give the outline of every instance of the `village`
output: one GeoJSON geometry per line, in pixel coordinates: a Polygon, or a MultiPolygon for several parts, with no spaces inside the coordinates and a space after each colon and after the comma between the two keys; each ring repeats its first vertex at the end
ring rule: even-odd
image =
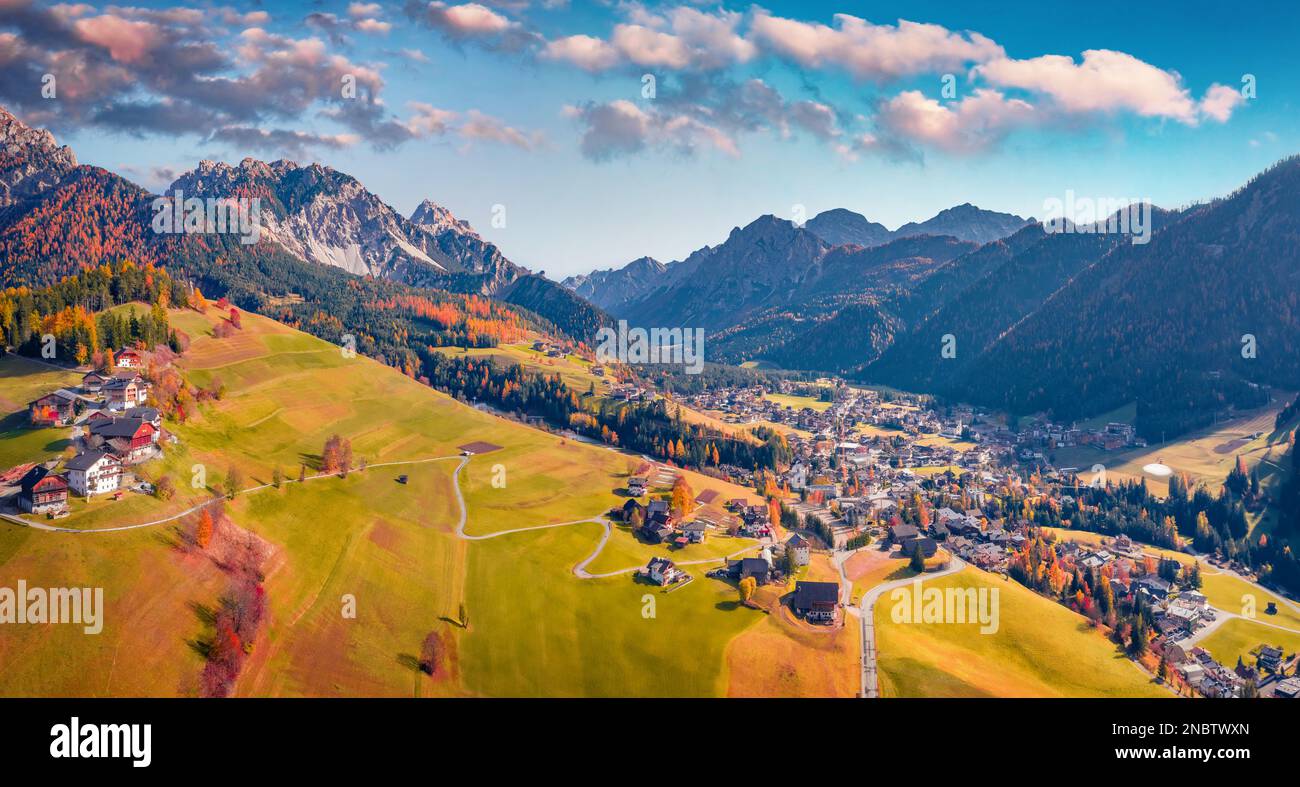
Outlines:
{"type": "MultiPolygon", "coordinates": [[[[772,424],[784,426],[794,457],[789,468],[774,474],[767,491],[779,490],[780,506],[731,505],[723,522],[675,521],[673,508],[666,500],[651,500],[643,513],[624,510],[638,522],[645,541],[692,544],[715,526],[764,540],[759,557],[732,560],[709,575],[736,581],[751,577],[759,584],[780,583],[808,562],[809,549],[843,555],[861,549],[890,550],[895,557],[913,557],[928,571],[944,568],[953,557],[986,572],[1008,577],[1018,553],[1043,533],[1030,518],[998,505],[1010,493],[1021,499],[1053,499],[1072,505],[1082,483],[1077,467],[1052,468],[1049,457],[1056,448],[1087,446],[1111,452],[1146,445],[1129,424],[1111,423],[1099,428],[1075,428],[1040,418],[1024,419],[1014,432],[988,414],[963,405],[940,409],[920,397],[838,387],[837,394],[800,407],[790,405],[789,395],[808,397],[808,389],[784,384],[774,393],[762,387],[708,392],[681,399],[683,404],[738,425],[772,424]],[[774,516],[790,527],[774,528],[774,516]]],[[[1180,566],[1122,534],[1086,544],[1052,534],[1047,536],[1058,560],[1107,575],[1117,601],[1148,610],[1155,622],[1149,645],[1164,683],[1176,673],[1178,685],[1203,697],[1294,697],[1300,694],[1300,657],[1263,642],[1252,648],[1256,663],[1219,664],[1198,642],[1237,613],[1215,608],[1199,590],[1199,571],[1162,569],[1180,566]]],[[[844,605],[837,583],[797,581],[788,599],[796,617],[827,622],[836,620],[844,605]]],[[[688,574],[667,558],[656,558],[643,572],[658,584],[688,581],[688,574]]],[[[1217,571],[1245,570],[1236,563],[1212,561],[1217,571]]],[[[741,472],[742,481],[760,486],[763,479],[741,472]]],[[[633,479],[635,493],[644,494],[646,479],[633,479]]],[[[1264,615],[1277,613],[1271,602],[1264,615]]]]}
{"type": "Polygon", "coordinates": [[[38,514],[54,519],[68,515],[70,497],[88,500],[102,494],[118,500],[128,491],[153,495],[155,486],[132,473],[134,466],[162,456],[163,446],[174,439],[164,428],[158,407],[149,406],[154,385],[144,377],[147,353],[130,347],[109,354],[104,369],[87,371],[76,388],[59,388],[34,400],[28,404],[29,423],[32,428],[69,428],[70,444],[62,458],[39,463],[21,464],[0,473],[0,496],[6,513],[38,514]]]}

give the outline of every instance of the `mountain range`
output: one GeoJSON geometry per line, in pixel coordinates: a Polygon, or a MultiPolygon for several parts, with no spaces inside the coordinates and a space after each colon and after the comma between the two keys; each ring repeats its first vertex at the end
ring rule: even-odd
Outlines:
{"type": "Polygon", "coordinates": [[[1136,401],[1139,429],[1149,437],[1168,436],[1208,422],[1229,408],[1255,406],[1268,399],[1267,387],[1300,388],[1300,367],[1294,361],[1300,335],[1300,157],[1282,161],[1227,197],[1176,211],[1149,206],[1150,242],[1107,230],[1107,222],[1057,228],[964,204],[893,232],[848,210],[827,211],[801,226],[767,215],[731,232],[725,241],[667,265],[644,258],[620,270],[569,278],[565,284],[618,317],[646,327],[683,325],[707,328],[711,362],[765,361],[781,368],[829,373],[1026,413],[1046,410],[1061,418],[1084,418],[1136,401]],[[1247,358],[1246,344],[1269,349],[1247,358]],[[950,337],[955,355],[940,352],[950,337]]]}
{"type": "Polygon", "coordinates": [[[163,197],[259,199],[261,232],[258,244],[241,249],[233,236],[213,234],[159,234],[150,228],[156,196],[112,172],[79,164],[70,149],[58,146],[50,132],[30,128],[0,107],[0,268],[9,284],[48,284],[82,268],[125,257],[147,264],[181,257],[195,264],[206,257],[211,264],[228,255],[283,255],[298,261],[411,286],[482,295],[525,307],[569,334],[582,337],[609,320],[606,315],[566,289],[515,264],[447,210],[426,199],[409,217],[404,217],[351,176],[321,165],[247,158],[235,166],[207,160],[175,179],[163,197]]]}
{"type": "MultiPolygon", "coordinates": [[[[959,241],[979,244],[1005,237],[1031,222],[1018,216],[980,209],[968,203],[944,210],[925,222],[905,224],[894,232],[848,209],[832,209],[819,214],[801,226],[784,220],[789,229],[806,229],[805,241],[812,241],[813,245],[803,247],[812,250],[818,240],[822,245],[812,252],[815,257],[835,246],[880,247],[902,239],[926,236],[949,237],[959,241]]],[[[616,313],[658,290],[667,290],[700,269],[703,260],[735,255],[733,250],[756,236],[760,227],[784,221],[768,215],[742,228],[735,228],[725,242],[717,247],[703,247],[682,260],[665,264],[650,257],[642,257],[622,267],[568,277],[561,283],[598,306],[616,313]],[[715,250],[728,247],[727,253],[715,257],[715,250]]],[[[747,259],[754,260],[759,256],[742,252],[747,259]]],[[[769,235],[766,241],[780,243],[775,236],[769,235]]],[[[778,275],[770,278],[774,284],[780,284],[778,275]]],[[[901,253],[905,246],[895,246],[895,251],[901,253]]],[[[791,271],[791,275],[798,277],[798,271],[791,271]]]]}
{"type": "MultiPolygon", "coordinates": [[[[321,165],[246,159],[235,165],[204,161],[169,187],[190,197],[258,197],[265,229],[255,246],[221,234],[158,234],[150,226],[156,196],[112,172],[78,163],[72,151],[0,109],[0,267],[6,286],[49,284],[86,267],[127,258],[142,264],[165,264],[195,283],[300,324],[372,332],[383,318],[374,309],[413,308],[413,326],[428,333],[443,330],[409,305],[440,293],[487,298],[517,312],[520,321],[585,341],[615,316],[643,326],[705,327],[710,362],[765,361],[785,369],[834,374],[1025,413],[1046,410],[1061,418],[1087,417],[1136,401],[1139,430],[1149,437],[1171,435],[1209,421],[1228,408],[1254,406],[1268,398],[1268,387],[1300,390],[1300,266],[1300,157],[1285,159],[1224,198],[1174,211],[1151,207],[1149,244],[1087,224],[1054,232],[1036,222],[963,204],[893,231],[848,210],[825,211],[802,226],[767,214],[733,230],[721,241],[668,264],[644,256],[623,267],[553,282],[513,263],[465,222],[430,200],[404,217],[351,176],[321,165]]],[[[417,334],[387,329],[379,354],[397,358],[416,350],[417,334]]]]}

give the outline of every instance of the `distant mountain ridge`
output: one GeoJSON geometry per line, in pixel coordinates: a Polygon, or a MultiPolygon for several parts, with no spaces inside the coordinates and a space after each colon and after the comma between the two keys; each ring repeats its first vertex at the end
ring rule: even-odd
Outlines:
{"type": "MultiPolygon", "coordinates": [[[[943,211],[924,222],[907,224],[893,231],[852,211],[842,208],[825,211],[807,221],[802,228],[829,247],[846,245],[873,248],[908,238],[926,236],[948,236],[960,241],[980,244],[1007,237],[1030,223],[1019,216],[980,209],[967,203],[943,211]]],[[[643,257],[617,269],[611,269],[565,278],[562,284],[593,303],[616,314],[623,312],[633,315],[638,313],[635,304],[656,290],[667,290],[697,270],[699,261],[712,254],[718,247],[703,247],[684,260],[665,264],[643,257]]],[[[746,229],[768,219],[781,220],[771,216],[764,216],[746,225],[746,229]]],[[[813,252],[806,262],[811,262],[824,251],[813,252]]],[[[799,260],[786,260],[797,267],[799,260]]]]}

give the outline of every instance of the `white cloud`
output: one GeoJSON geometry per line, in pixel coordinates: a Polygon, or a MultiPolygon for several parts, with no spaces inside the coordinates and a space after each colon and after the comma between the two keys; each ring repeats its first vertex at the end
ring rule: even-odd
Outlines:
{"type": "Polygon", "coordinates": [[[1072,113],[1111,113],[1126,111],[1145,117],[1171,119],[1187,125],[1196,125],[1204,115],[1221,122],[1226,121],[1240,101],[1240,93],[1219,85],[1212,86],[1200,104],[1195,101],[1177,73],[1159,68],[1126,53],[1110,50],[1086,50],[1080,63],[1068,56],[1048,55],[1022,60],[1002,58],[976,66],[972,72],[996,86],[1019,88],[1048,96],[1059,109],[1072,113]]]}
{"type": "Polygon", "coordinates": [[[1244,103],[1245,99],[1240,91],[1231,87],[1218,84],[1213,84],[1207,91],[1200,103],[1200,111],[1207,117],[1220,123],[1226,122],[1237,107],[1244,103]]]}
{"type": "Polygon", "coordinates": [[[692,8],[680,7],[672,9],[660,17],[638,6],[629,11],[632,22],[617,24],[608,40],[586,35],[574,35],[550,41],[543,49],[543,57],[565,61],[592,72],[602,71],[622,65],[680,70],[689,69],[711,70],[747,62],[757,54],[757,48],[736,31],[743,16],[732,12],[705,13],[692,8]]]}
{"type": "Polygon", "coordinates": [[[621,56],[616,48],[602,39],[585,35],[574,35],[548,42],[543,51],[543,58],[565,61],[591,72],[603,71],[613,67],[620,62],[621,56]]]}
{"type": "Polygon", "coordinates": [[[877,25],[863,19],[845,14],[835,14],[833,26],[773,16],[760,8],[755,13],[750,28],[750,39],[764,50],[808,68],[839,67],[861,79],[883,81],[910,75],[960,70],[970,63],[977,63],[1005,56],[1003,48],[982,34],[953,32],[940,25],[900,20],[897,25],[877,25]]]}
{"type": "Polygon", "coordinates": [[[996,90],[979,89],[958,102],[943,103],[926,97],[918,91],[904,91],[881,106],[876,121],[900,143],[917,143],[955,154],[969,154],[989,148],[1013,130],[1034,122],[1036,118],[1035,109],[1025,101],[1008,98],[996,90]]]}

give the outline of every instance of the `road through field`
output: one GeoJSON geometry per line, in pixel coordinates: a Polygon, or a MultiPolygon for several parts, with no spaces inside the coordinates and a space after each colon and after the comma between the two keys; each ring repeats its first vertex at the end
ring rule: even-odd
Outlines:
{"type": "MultiPolygon", "coordinates": [[[[455,531],[457,537],[469,541],[480,541],[518,533],[594,523],[604,527],[603,535],[590,555],[573,567],[572,571],[580,580],[612,577],[638,571],[641,565],[595,574],[585,570],[602,552],[613,532],[613,523],[602,515],[584,519],[504,530],[482,535],[470,535],[465,532],[469,511],[460,486],[460,474],[473,455],[461,454],[369,464],[367,470],[384,467],[406,466],[455,459],[460,460],[453,474],[453,487],[460,512],[455,531]]],[[[157,526],[177,521],[200,510],[214,502],[227,497],[223,494],[178,513],[152,521],[110,527],[86,529],[56,526],[10,514],[0,514],[0,519],[37,530],[55,533],[89,534],[127,531],[157,526]]],[[[678,562],[679,566],[708,564],[729,560],[756,549],[762,545],[753,545],[722,557],[678,562]]],[[[321,473],[301,479],[285,479],[282,483],[299,483],[337,476],[337,473],[321,473]]],[[[270,488],[273,484],[260,484],[240,491],[240,494],[250,494],[270,488]]]]}
{"type": "Polygon", "coordinates": [[[874,605],[881,594],[897,588],[904,587],[916,581],[926,581],[955,573],[965,568],[967,563],[955,555],[951,555],[949,564],[939,571],[884,583],[871,589],[864,594],[860,607],[862,664],[862,672],[860,698],[879,698],[879,693],[875,646],[874,641],[874,605]]]}

